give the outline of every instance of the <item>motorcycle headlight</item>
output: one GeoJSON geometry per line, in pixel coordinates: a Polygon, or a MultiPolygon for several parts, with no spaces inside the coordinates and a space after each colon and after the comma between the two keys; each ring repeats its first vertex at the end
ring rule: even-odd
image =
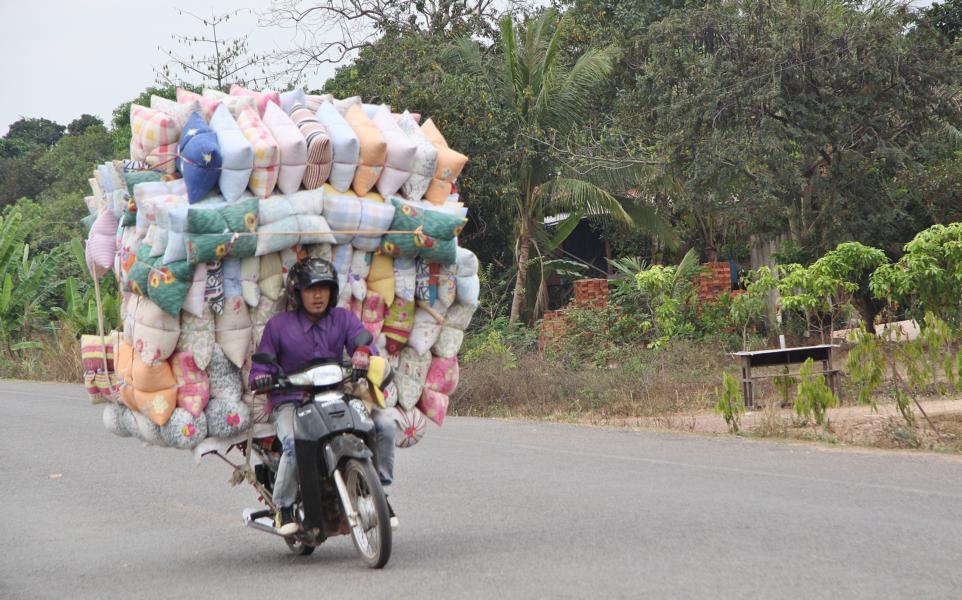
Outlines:
{"type": "Polygon", "coordinates": [[[371,417],[364,403],[359,399],[356,398],[349,401],[349,405],[354,411],[361,419],[361,420],[366,422],[371,421],[371,417]]]}

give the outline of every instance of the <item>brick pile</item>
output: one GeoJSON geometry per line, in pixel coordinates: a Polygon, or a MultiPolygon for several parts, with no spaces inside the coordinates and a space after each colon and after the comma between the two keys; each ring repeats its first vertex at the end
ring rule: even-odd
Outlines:
{"type": "Polygon", "coordinates": [[[715,300],[724,295],[732,293],[730,264],[727,262],[710,262],[703,265],[709,271],[703,274],[696,280],[695,285],[699,300],[703,302],[715,300]]]}
{"type": "Polygon", "coordinates": [[[569,326],[566,313],[568,308],[575,308],[602,309],[608,306],[608,281],[604,279],[586,279],[574,282],[574,299],[569,305],[553,311],[547,311],[543,316],[539,338],[539,350],[543,351],[548,346],[564,336],[569,326]]]}

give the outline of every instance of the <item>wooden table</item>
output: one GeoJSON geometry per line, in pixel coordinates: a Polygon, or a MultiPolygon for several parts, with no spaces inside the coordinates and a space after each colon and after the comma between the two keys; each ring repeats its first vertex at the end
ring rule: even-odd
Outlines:
{"type": "MultiPolygon", "coordinates": [[[[788,366],[794,364],[800,364],[811,358],[814,362],[822,362],[822,370],[814,373],[825,375],[833,394],[837,394],[837,387],[839,371],[833,367],[832,356],[833,350],[837,345],[824,344],[812,346],[738,352],[732,354],[741,359],[742,379],[743,391],[746,407],[754,407],[753,384],[755,380],[784,376],[785,372],[774,375],[752,375],[752,368],[776,366],[788,366]]],[[[788,373],[794,377],[798,373],[788,373]]]]}

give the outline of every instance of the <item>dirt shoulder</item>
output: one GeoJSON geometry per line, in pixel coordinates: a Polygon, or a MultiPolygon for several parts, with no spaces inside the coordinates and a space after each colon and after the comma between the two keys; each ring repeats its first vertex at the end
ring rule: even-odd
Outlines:
{"type": "MultiPolygon", "coordinates": [[[[767,407],[746,412],[741,419],[741,434],[752,437],[765,438],[796,439],[879,448],[906,448],[953,452],[962,452],[962,397],[923,400],[919,403],[930,419],[925,419],[918,409],[913,406],[916,424],[912,426],[900,415],[894,403],[879,404],[875,412],[870,406],[845,406],[828,410],[828,424],[820,426],[799,419],[791,408],[767,407]]],[[[723,418],[710,410],[649,417],[625,418],[587,417],[577,418],[577,422],[598,426],[684,431],[711,434],[727,434],[729,430],[723,418]]]]}

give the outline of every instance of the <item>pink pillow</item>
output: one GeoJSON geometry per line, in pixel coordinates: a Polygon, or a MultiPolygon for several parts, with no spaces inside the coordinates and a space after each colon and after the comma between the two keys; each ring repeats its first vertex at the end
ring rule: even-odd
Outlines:
{"type": "Polygon", "coordinates": [[[267,91],[259,92],[247,89],[236,84],[233,84],[230,90],[230,95],[244,97],[254,97],[260,115],[263,116],[266,111],[268,103],[273,103],[280,108],[281,105],[279,92],[273,91],[267,91]]]}
{"type": "Polygon", "coordinates": [[[424,388],[420,401],[417,406],[425,416],[435,422],[438,426],[442,425],[449,406],[449,398],[446,394],[424,388]]]}
{"type": "Polygon", "coordinates": [[[176,93],[177,102],[183,104],[188,104],[195,101],[199,104],[203,116],[208,123],[221,102],[219,99],[206,97],[196,93],[181,88],[177,88],[176,93]]]}
{"type": "Polygon", "coordinates": [[[362,307],[361,320],[364,327],[369,332],[376,338],[380,335],[387,312],[387,307],[379,294],[369,291],[363,303],[362,307]]]}
{"type": "Polygon", "coordinates": [[[303,179],[307,164],[307,143],[305,137],[291,118],[277,104],[269,103],[263,115],[263,121],[278,145],[280,153],[280,162],[277,186],[283,194],[293,194],[299,190],[303,179]]]}
{"type": "Polygon", "coordinates": [[[160,111],[134,104],[130,111],[131,133],[130,151],[132,160],[146,161],[151,167],[159,168],[166,173],[171,174],[175,172],[175,161],[180,133],[180,129],[174,118],[160,111]]]}
{"type": "Polygon", "coordinates": [[[199,417],[207,405],[210,397],[208,374],[197,366],[191,352],[178,352],[173,355],[170,360],[173,373],[177,383],[177,406],[186,410],[195,418],[199,417]]]}
{"type": "Polygon", "coordinates": [[[118,220],[112,211],[104,210],[97,218],[90,230],[85,251],[85,258],[88,265],[98,278],[108,271],[113,267],[116,254],[116,236],[118,220]]]}
{"type": "Polygon", "coordinates": [[[456,356],[448,358],[434,357],[432,360],[425,383],[425,389],[431,390],[444,394],[451,394],[455,389],[459,380],[459,364],[456,356]]]}

